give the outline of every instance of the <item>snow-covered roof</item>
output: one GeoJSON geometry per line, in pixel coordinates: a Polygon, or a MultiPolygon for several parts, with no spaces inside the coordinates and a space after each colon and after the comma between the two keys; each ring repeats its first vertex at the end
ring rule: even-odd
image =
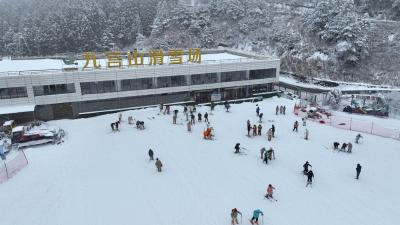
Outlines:
{"type": "Polygon", "coordinates": [[[14,105],[10,106],[6,106],[0,107],[0,115],[7,114],[19,113],[26,112],[33,112],[35,107],[35,105],[14,105]]]}
{"type": "Polygon", "coordinates": [[[14,122],[14,120],[8,120],[10,121],[5,121],[3,124],[3,126],[11,126],[14,122]]]}
{"type": "MultiPolygon", "coordinates": [[[[50,70],[60,70],[68,68],[73,68],[77,66],[65,65],[61,59],[35,59],[19,60],[3,59],[0,63],[0,73],[9,72],[31,71],[50,70]]],[[[247,57],[242,54],[238,55],[226,52],[222,53],[209,53],[201,55],[201,64],[216,64],[224,62],[231,62],[252,61],[257,60],[251,56],[247,57]]],[[[103,58],[99,58],[101,59],[97,59],[97,64],[102,66],[101,67],[106,69],[107,60],[103,58]]],[[[77,60],[79,70],[84,67],[86,60],[77,60]]],[[[164,65],[168,65],[170,60],[170,56],[164,56],[164,65]]],[[[188,55],[182,55],[183,64],[186,64],[188,60],[188,55]]],[[[149,64],[150,57],[144,57],[144,65],[149,64]]],[[[121,63],[125,66],[129,65],[127,59],[123,59],[121,63]]],[[[88,66],[89,68],[94,67],[91,60],[88,66]]]]}
{"type": "Polygon", "coordinates": [[[17,126],[11,130],[13,131],[11,132],[20,132],[24,130],[24,126],[17,126]]]}

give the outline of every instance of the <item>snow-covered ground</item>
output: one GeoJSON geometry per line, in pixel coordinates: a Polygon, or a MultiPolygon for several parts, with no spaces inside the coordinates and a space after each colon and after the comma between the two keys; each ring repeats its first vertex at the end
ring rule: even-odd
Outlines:
{"type": "MultiPolygon", "coordinates": [[[[243,212],[243,224],[247,224],[253,210],[259,208],[265,213],[264,224],[281,225],[335,225],[340,224],[363,225],[392,225],[400,222],[400,197],[398,193],[400,182],[398,176],[400,153],[398,141],[365,134],[360,145],[354,144],[352,154],[333,151],[331,147],[333,141],[344,142],[354,141],[355,132],[337,129],[316,123],[308,122],[307,126],[310,131],[310,141],[303,140],[304,127],[297,133],[292,131],[293,122],[299,119],[290,113],[294,102],[286,99],[266,99],[258,103],[264,115],[263,134],[273,123],[276,127],[276,138],[269,143],[264,135],[250,138],[245,135],[246,120],[250,119],[252,124],[256,122],[255,103],[245,103],[231,106],[231,113],[226,113],[221,106],[216,107],[214,115],[210,115],[210,121],[216,132],[216,141],[203,140],[201,133],[205,126],[204,122],[195,125],[193,133],[187,133],[185,125],[172,125],[172,115],[157,115],[158,108],[124,112],[121,132],[111,133],[110,123],[116,121],[118,115],[114,114],[85,119],[55,121],[51,123],[61,127],[69,133],[63,144],[26,149],[29,165],[12,179],[0,185],[0,225],[89,225],[129,225],[133,224],[148,225],[215,225],[230,224],[230,210],[235,207],[243,212]],[[315,181],[312,187],[305,188],[306,181],[301,172],[303,164],[308,159],[315,174],[315,181]],[[263,164],[259,155],[262,146],[275,148],[276,160],[263,164]],[[164,164],[163,173],[157,173],[154,162],[149,162],[147,152],[151,147],[164,164]],[[145,122],[146,129],[141,131],[127,124],[128,115],[145,122]],[[268,184],[273,184],[276,188],[274,195],[279,202],[272,202],[263,198],[268,184]],[[287,105],[287,116],[274,114],[276,104],[287,105]],[[233,147],[238,141],[246,150],[247,155],[235,155],[233,147]],[[360,180],[354,180],[356,163],[363,165],[360,180]]],[[[210,107],[199,107],[198,111],[204,113],[210,107]]],[[[178,122],[183,117],[180,112],[178,122]]]]}

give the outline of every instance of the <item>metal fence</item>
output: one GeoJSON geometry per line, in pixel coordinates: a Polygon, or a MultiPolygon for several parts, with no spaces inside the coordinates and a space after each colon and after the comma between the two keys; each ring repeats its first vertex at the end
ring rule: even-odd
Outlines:
{"type": "Polygon", "coordinates": [[[11,178],[15,175],[26,166],[28,165],[28,161],[24,152],[25,151],[19,151],[17,155],[11,160],[7,161],[3,160],[1,165],[0,166],[0,183],[4,182],[11,178]]]}
{"type": "Polygon", "coordinates": [[[294,108],[294,114],[302,118],[307,117],[307,120],[311,120],[317,122],[341,129],[355,131],[379,136],[387,138],[391,138],[400,141],[400,130],[398,129],[388,128],[381,125],[375,122],[356,119],[350,117],[338,116],[328,116],[324,115],[320,118],[308,118],[308,113],[303,111],[301,107],[296,105],[294,108]]]}

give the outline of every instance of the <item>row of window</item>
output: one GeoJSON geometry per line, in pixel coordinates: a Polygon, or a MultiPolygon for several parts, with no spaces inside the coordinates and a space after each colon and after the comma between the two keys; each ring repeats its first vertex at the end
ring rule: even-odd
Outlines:
{"type": "Polygon", "coordinates": [[[0,99],[4,99],[19,98],[23,98],[28,97],[28,95],[26,87],[12,87],[10,88],[0,88],[0,99]]]}
{"type": "Polygon", "coordinates": [[[35,96],[54,95],[58,94],[62,94],[75,93],[75,87],[74,83],[70,83],[68,84],[61,84],[47,85],[35,86],[33,87],[34,95],[35,96]]]}
{"type": "MultiPolygon", "coordinates": [[[[127,91],[151,89],[157,88],[176,87],[189,85],[185,75],[177,76],[157,77],[153,83],[153,78],[127,79],[120,82],[120,86],[117,86],[117,81],[84,82],[80,83],[82,95],[107,93],[119,91],[127,91]]],[[[245,71],[221,72],[221,82],[228,82],[246,80],[273,78],[276,76],[276,69],[262,69],[260,70],[251,70],[249,73],[249,78],[247,78],[247,72],[245,71]]],[[[74,93],[76,92],[74,83],[65,84],[43,85],[33,87],[34,96],[40,96],[62,94],[74,93]]],[[[15,87],[11,88],[0,88],[0,99],[19,98],[28,97],[26,87],[15,87]]],[[[217,83],[218,79],[217,73],[207,73],[205,74],[194,74],[190,76],[190,81],[191,85],[197,85],[217,83]]]]}

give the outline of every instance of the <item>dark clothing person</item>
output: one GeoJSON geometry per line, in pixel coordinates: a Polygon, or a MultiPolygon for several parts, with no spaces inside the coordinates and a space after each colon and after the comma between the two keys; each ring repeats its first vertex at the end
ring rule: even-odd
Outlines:
{"type": "Polygon", "coordinates": [[[153,157],[154,153],[152,149],[149,149],[148,154],[150,158],[150,160],[154,160],[153,157]]]}
{"type": "Polygon", "coordinates": [[[200,113],[198,113],[198,121],[201,122],[202,120],[202,114],[200,113]]]}
{"type": "Polygon", "coordinates": [[[341,150],[346,151],[347,143],[343,143],[341,149],[341,150]]]}
{"type": "Polygon", "coordinates": [[[160,160],[157,158],[156,161],[155,165],[156,165],[158,173],[159,172],[163,171],[162,170],[162,166],[163,166],[160,160]]]}
{"type": "Polygon", "coordinates": [[[255,124],[252,129],[253,129],[253,136],[257,136],[257,127],[255,124]]]}
{"type": "Polygon", "coordinates": [[[195,124],[195,115],[193,114],[190,115],[191,119],[191,123],[194,124],[195,124]]]}
{"type": "Polygon", "coordinates": [[[248,136],[250,136],[251,126],[252,125],[248,124],[247,127],[248,136]]]}
{"type": "Polygon", "coordinates": [[[303,166],[304,170],[303,170],[305,175],[306,174],[308,173],[308,167],[311,166],[312,167],[307,160],[306,162],[303,166]]]}
{"type": "Polygon", "coordinates": [[[360,164],[357,164],[356,170],[357,174],[356,179],[359,179],[360,171],[361,173],[361,168],[362,168],[360,164]]]}
{"type": "Polygon", "coordinates": [[[338,148],[340,144],[341,143],[335,142],[334,142],[333,146],[334,144],[334,150],[338,149],[338,148]]]}
{"type": "Polygon", "coordinates": [[[113,132],[115,128],[114,127],[115,124],[113,123],[111,123],[111,127],[113,132]]]}
{"type": "Polygon", "coordinates": [[[307,186],[310,184],[312,184],[312,180],[314,177],[314,175],[311,169],[309,172],[308,170],[307,177],[307,186]]]}
{"type": "Polygon", "coordinates": [[[259,116],[260,109],[257,105],[256,112],[257,116],[259,116]]]}
{"type": "Polygon", "coordinates": [[[272,132],[272,137],[276,137],[274,136],[275,130],[275,126],[273,124],[271,128],[272,132]]]}
{"type": "Polygon", "coordinates": [[[208,115],[207,111],[204,115],[205,122],[209,122],[208,119],[208,115]]]}
{"type": "Polygon", "coordinates": [[[237,143],[234,148],[235,149],[235,153],[240,153],[240,143],[237,143]]]}
{"type": "Polygon", "coordinates": [[[262,126],[263,125],[259,124],[258,128],[257,132],[258,130],[258,135],[261,136],[262,134],[262,126]]]}
{"type": "Polygon", "coordinates": [[[115,124],[115,128],[118,132],[119,128],[119,123],[121,122],[117,121],[115,124]]]}

